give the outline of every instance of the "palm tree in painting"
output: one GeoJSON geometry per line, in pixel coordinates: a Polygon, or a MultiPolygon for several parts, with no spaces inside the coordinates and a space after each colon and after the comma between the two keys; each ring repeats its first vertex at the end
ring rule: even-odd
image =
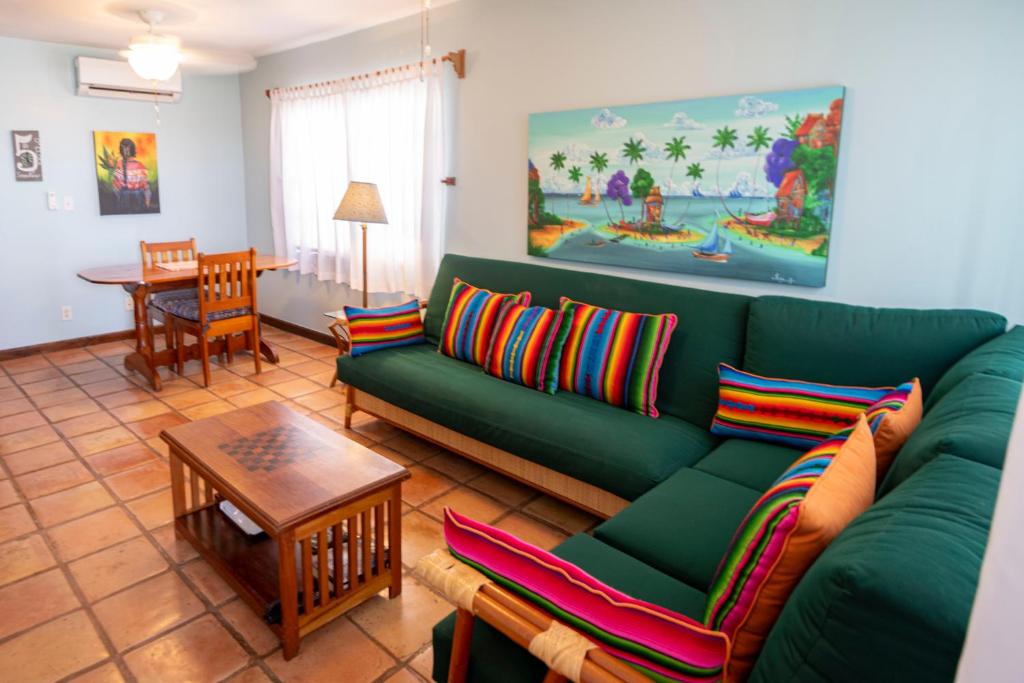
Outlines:
{"type": "Polygon", "coordinates": [[[578,191],[578,185],[582,178],[582,169],[578,166],[573,165],[569,170],[567,174],[569,179],[573,184],[577,186],[578,191]]]}
{"type": "MultiPolygon", "coordinates": [[[[753,182],[756,188],[756,181],[757,171],[761,161],[757,155],[762,148],[766,149],[770,147],[769,128],[760,125],[754,127],[753,131],[747,136],[747,146],[754,151],[754,170],[751,176],[753,182]]],[[[754,198],[752,193],[747,206],[746,213],[750,211],[754,198]]]]}
{"type": "MultiPolygon", "coordinates": [[[[601,188],[601,173],[608,168],[609,162],[607,154],[603,152],[593,152],[589,158],[589,165],[595,176],[597,187],[601,188]]],[[[601,202],[608,218],[609,225],[614,222],[610,215],[607,206],[602,196],[601,202]]]]}
{"type": "Polygon", "coordinates": [[[687,151],[691,149],[691,146],[685,142],[685,136],[674,137],[664,145],[664,151],[666,158],[671,159],[673,163],[670,171],[668,192],[665,193],[664,202],[664,214],[667,215],[668,197],[671,193],[674,187],[674,173],[677,163],[681,160],[685,160],[687,151]]]}
{"type": "Polygon", "coordinates": [[[686,207],[682,215],[675,225],[683,225],[685,219],[692,205],[693,189],[697,189],[697,182],[703,178],[705,170],[699,162],[695,162],[688,165],[685,176],[691,179],[692,183],[692,187],[690,195],[688,199],[686,207]]]}
{"type": "Polygon", "coordinates": [[[636,164],[642,161],[644,153],[646,149],[642,142],[631,137],[624,143],[622,153],[629,161],[630,164],[636,164]]]}
{"type": "Polygon", "coordinates": [[[786,137],[792,140],[796,140],[796,132],[800,127],[803,121],[803,115],[796,113],[791,116],[785,116],[786,130],[785,137],[786,137]]]}
{"type": "Polygon", "coordinates": [[[713,148],[720,150],[718,158],[718,163],[716,167],[716,186],[719,197],[724,209],[733,220],[740,221],[739,217],[732,213],[727,204],[721,190],[720,175],[720,168],[722,158],[725,154],[726,149],[735,149],[735,144],[738,137],[737,130],[726,125],[716,130],[713,139],[713,148]]]}
{"type": "MultiPolygon", "coordinates": [[[[564,169],[567,157],[562,151],[557,151],[550,156],[549,161],[551,167],[555,172],[555,176],[557,179],[557,174],[564,169]]],[[[566,208],[568,209],[568,204],[566,208]]]]}
{"type": "MultiPolygon", "coordinates": [[[[641,140],[636,140],[631,136],[623,146],[621,154],[628,160],[630,165],[637,164],[643,160],[646,147],[641,140]]],[[[645,218],[645,209],[644,198],[639,197],[641,214],[639,222],[643,223],[645,218]]]]}

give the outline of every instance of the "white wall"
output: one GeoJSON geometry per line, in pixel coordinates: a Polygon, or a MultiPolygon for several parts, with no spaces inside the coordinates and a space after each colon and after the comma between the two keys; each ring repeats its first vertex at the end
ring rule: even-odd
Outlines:
{"type": "Polygon", "coordinates": [[[184,77],[184,96],[179,104],[161,104],[161,126],[157,126],[152,103],[76,97],[73,58],[81,54],[116,59],[115,53],[48,43],[0,38],[0,349],[133,328],[132,317],[123,307],[124,291],[117,287],[88,284],[74,275],[86,267],[139,262],[139,240],[158,241],[196,237],[200,249],[211,252],[247,247],[238,77],[184,77]],[[159,215],[99,216],[92,130],[155,132],[157,137],[161,211],[159,215]],[[11,129],[38,129],[42,140],[43,182],[14,182],[11,129]],[[73,212],[46,210],[46,191],[74,198],[73,212]],[[60,306],[72,305],[73,321],[60,321],[60,306]]]}
{"type": "MultiPolygon", "coordinates": [[[[435,11],[431,23],[435,52],[462,47],[469,49],[468,79],[459,82],[456,172],[459,185],[451,191],[448,251],[513,260],[526,260],[525,162],[528,112],[840,84],[847,88],[828,285],[822,290],[593,266],[587,269],[708,288],[756,294],[775,293],[874,305],[924,307],[977,307],[1000,311],[1016,322],[1024,322],[1024,233],[1020,198],[1024,92],[1015,82],[1024,71],[1024,4],[1013,0],[901,0],[745,2],[741,0],[649,0],[629,4],[608,0],[581,2],[465,0],[435,11]]],[[[262,59],[257,70],[241,77],[249,236],[262,249],[271,245],[266,192],[269,105],[262,92],[267,87],[305,83],[411,61],[418,52],[418,20],[412,18],[262,59]]],[[[279,274],[265,285],[264,307],[269,313],[310,326],[323,325],[318,312],[357,300],[345,290],[279,274]]],[[[539,260],[544,264],[581,268],[571,263],[539,260]]]]}

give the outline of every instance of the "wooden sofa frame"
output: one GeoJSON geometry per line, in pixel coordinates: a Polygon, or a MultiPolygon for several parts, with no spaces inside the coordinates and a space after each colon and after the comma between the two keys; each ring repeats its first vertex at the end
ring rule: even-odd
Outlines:
{"type": "Polygon", "coordinates": [[[602,489],[472,438],[406,410],[347,384],[345,390],[346,397],[344,426],[351,429],[352,416],[355,411],[365,412],[390,424],[557,498],[605,519],[612,517],[628,505],[629,501],[602,489]]]}

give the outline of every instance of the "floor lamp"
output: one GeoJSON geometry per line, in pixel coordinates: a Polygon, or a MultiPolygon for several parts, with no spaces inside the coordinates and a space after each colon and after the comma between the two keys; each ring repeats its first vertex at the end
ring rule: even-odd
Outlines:
{"type": "Polygon", "coordinates": [[[361,223],[362,232],[362,287],[363,291],[362,302],[363,308],[368,307],[367,262],[367,223],[387,224],[386,215],[375,183],[351,181],[334,215],[334,219],[361,223]]]}

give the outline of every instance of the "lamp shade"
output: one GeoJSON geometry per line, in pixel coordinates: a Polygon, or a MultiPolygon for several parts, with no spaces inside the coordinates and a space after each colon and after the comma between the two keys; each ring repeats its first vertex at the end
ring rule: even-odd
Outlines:
{"type": "Polygon", "coordinates": [[[334,215],[334,220],[343,220],[364,223],[376,223],[387,224],[387,219],[381,201],[376,184],[372,183],[351,181],[334,215]]]}

